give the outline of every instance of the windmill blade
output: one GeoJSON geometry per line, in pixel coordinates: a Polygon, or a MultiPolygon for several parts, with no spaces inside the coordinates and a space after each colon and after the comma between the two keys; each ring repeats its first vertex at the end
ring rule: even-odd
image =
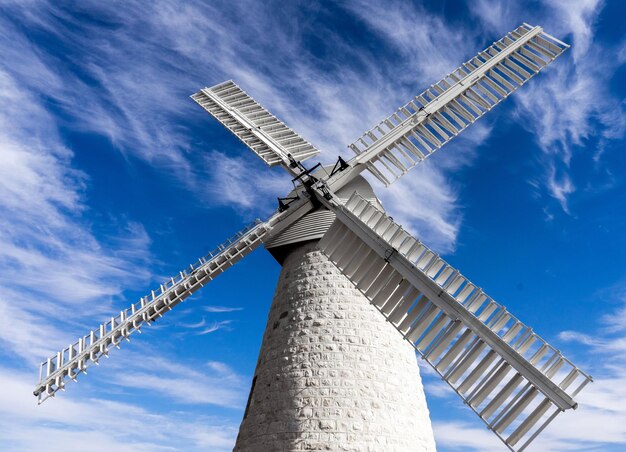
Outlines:
{"type": "Polygon", "coordinates": [[[190,97],[219,121],[271,167],[280,164],[294,175],[298,175],[293,171],[291,158],[298,162],[319,154],[319,150],[297,134],[259,104],[232,81],[227,81],[212,87],[202,89],[190,97]]]}
{"type": "Polygon", "coordinates": [[[502,440],[511,450],[523,450],[561,411],[578,406],[573,398],[591,379],[556,350],[442,259],[405,231],[382,211],[355,193],[345,205],[335,208],[336,220],[318,245],[330,259],[405,337],[434,369],[502,440]]]}
{"type": "Polygon", "coordinates": [[[357,155],[349,163],[356,168],[361,164],[384,184],[389,185],[438,149],[525,83],[570,46],[543,32],[542,28],[523,24],[433,85],[371,129],[349,146],[357,155]]]}
{"type": "Polygon", "coordinates": [[[40,404],[50,397],[54,396],[59,389],[64,390],[67,379],[74,380],[92,364],[97,364],[101,356],[108,356],[110,346],[118,347],[123,340],[129,340],[129,336],[162,316],[178,304],[272,237],[294,222],[313,207],[309,200],[303,198],[293,203],[287,211],[274,214],[271,218],[264,222],[258,220],[244,229],[190,266],[149,294],[74,343],[41,363],[39,371],[39,380],[34,391],[40,404]]]}

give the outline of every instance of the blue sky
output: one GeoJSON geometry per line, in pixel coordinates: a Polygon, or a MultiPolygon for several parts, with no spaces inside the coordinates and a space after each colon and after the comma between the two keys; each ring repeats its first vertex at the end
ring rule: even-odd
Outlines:
{"type": "MultiPolygon", "coordinates": [[[[67,450],[69,444],[84,450],[230,450],[243,411],[279,266],[265,250],[257,251],[132,341],[54,400],[37,407],[32,395],[38,362],[73,341],[217,245],[256,217],[266,217],[275,207],[275,197],[289,191],[290,181],[280,169],[271,170],[187,97],[202,87],[232,79],[321,150],[324,163],[349,154],[346,145],[410,98],[522,22],[536,24],[573,47],[507,101],[389,189],[377,188],[387,211],[596,379],[581,396],[579,410],[563,415],[536,441],[534,450],[624,450],[626,444],[626,192],[624,148],[626,72],[625,3],[592,0],[560,2],[449,1],[426,3],[344,1],[339,3],[205,2],[56,2],[8,0],[0,5],[0,374],[0,442],[6,450],[67,450]]],[[[501,449],[494,435],[424,366],[424,382],[440,451],[501,449]]]]}

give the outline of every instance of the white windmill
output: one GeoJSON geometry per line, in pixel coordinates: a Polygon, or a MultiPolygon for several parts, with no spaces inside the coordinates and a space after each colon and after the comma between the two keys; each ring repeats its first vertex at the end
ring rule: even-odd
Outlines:
{"type": "Polygon", "coordinates": [[[270,166],[280,165],[292,175],[296,187],[287,197],[279,199],[279,209],[268,220],[256,222],[134,304],[43,363],[34,394],[43,402],[129,336],[165,313],[263,243],[283,266],[235,450],[435,450],[414,349],[511,450],[523,450],[559,413],[577,406],[574,398],[591,379],[535,333],[386,215],[361,172],[366,170],[387,186],[415,166],[517,89],[569,47],[537,27],[523,24],[423,92],[349,146],[357,155],[347,162],[340,158],[334,166],[305,168],[301,162],[319,152],[230,81],[200,91],[191,97],[232,132],[270,166]]]}

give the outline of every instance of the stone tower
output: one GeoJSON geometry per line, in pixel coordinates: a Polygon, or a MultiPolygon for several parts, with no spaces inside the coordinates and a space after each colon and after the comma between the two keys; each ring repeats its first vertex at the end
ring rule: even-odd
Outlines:
{"type": "MultiPolygon", "coordinates": [[[[332,213],[320,209],[304,217],[266,246],[283,265],[270,311],[247,405],[234,451],[288,451],[309,450],[356,451],[435,451],[435,443],[414,349],[334,265],[315,246],[334,218],[332,213]]],[[[356,190],[367,198],[377,201],[369,184],[360,176],[337,195],[348,197],[356,190]]]]}

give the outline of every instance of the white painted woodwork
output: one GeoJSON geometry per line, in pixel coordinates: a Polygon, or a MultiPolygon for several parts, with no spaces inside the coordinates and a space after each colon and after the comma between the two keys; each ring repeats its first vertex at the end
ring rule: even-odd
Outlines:
{"type": "Polygon", "coordinates": [[[389,185],[444,145],[524,84],[570,47],[544,32],[542,28],[523,24],[453,71],[368,131],[349,146],[357,155],[348,162],[352,167],[351,171],[339,174],[328,184],[335,191],[355,174],[367,169],[385,185],[389,185]]]}
{"type": "Polygon", "coordinates": [[[501,439],[513,450],[521,440],[521,451],[560,412],[577,406],[573,398],[592,379],[556,350],[437,255],[404,230],[376,206],[355,193],[346,204],[335,208],[337,219],[320,242],[320,248],[421,355],[501,439]]]}
{"type": "Polygon", "coordinates": [[[270,166],[281,164],[289,171],[297,175],[290,166],[289,154],[298,162],[319,154],[319,150],[297,134],[272,114],[255,101],[232,81],[227,81],[209,88],[204,88],[190,97],[194,100],[236,136],[270,166]]]}
{"type": "Polygon", "coordinates": [[[313,205],[306,199],[301,199],[287,212],[277,213],[265,222],[257,221],[244,229],[190,266],[165,282],[147,296],[141,299],[77,341],[40,364],[39,380],[34,392],[40,404],[60,390],[64,390],[67,380],[74,380],[92,364],[97,364],[102,356],[108,356],[111,346],[118,347],[123,340],[130,340],[130,335],[161,317],[181,302],[259,246],[267,239],[280,232],[311,209],[313,205]]]}
{"type": "MultiPolygon", "coordinates": [[[[323,207],[307,213],[280,233],[265,242],[265,247],[270,251],[275,248],[284,246],[309,240],[319,240],[325,233],[331,225],[335,218],[334,212],[323,207]]],[[[356,190],[366,199],[379,205],[381,205],[375,194],[371,186],[367,180],[361,176],[356,176],[334,194],[343,202],[347,201],[356,190]]],[[[332,167],[325,167],[314,173],[316,177],[327,177],[332,167]]],[[[302,186],[290,192],[288,197],[296,196],[302,190],[302,186]]]]}

